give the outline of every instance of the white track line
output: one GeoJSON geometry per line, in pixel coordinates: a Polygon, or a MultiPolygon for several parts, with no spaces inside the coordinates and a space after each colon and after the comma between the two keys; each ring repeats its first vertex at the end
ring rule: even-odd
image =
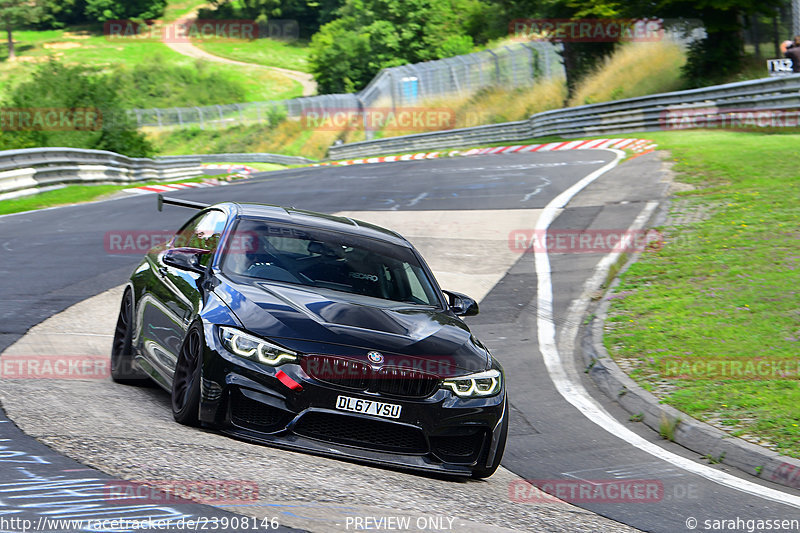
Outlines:
{"type": "MultiPolygon", "coordinates": [[[[553,313],[553,294],[549,256],[547,251],[535,254],[535,264],[537,279],[537,324],[539,348],[550,377],[560,395],[591,421],[603,429],[645,452],[687,471],[729,488],[768,500],[800,508],[800,497],[754,483],[706,466],[668,451],[636,434],[612,416],[588,393],[579,380],[571,378],[559,353],[556,343],[556,329],[553,313]]],[[[585,177],[551,201],[542,212],[535,226],[537,232],[545,232],[560,210],[579,192],[598,178],[615,167],[626,156],[621,150],[609,150],[617,155],[614,160],[585,177]]]]}

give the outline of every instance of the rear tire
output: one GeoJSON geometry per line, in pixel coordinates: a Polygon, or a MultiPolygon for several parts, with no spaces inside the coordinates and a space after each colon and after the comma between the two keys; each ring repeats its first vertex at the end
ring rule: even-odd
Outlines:
{"type": "Polygon", "coordinates": [[[488,468],[484,467],[475,467],[472,471],[472,477],[476,479],[482,479],[487,478],[493,475],[499,467],[503,455],[507,440],[509,423],[509,418],[510,412],[508,408],[508,400],[506,399],[504,420],[501,427],[501,432],[497,448],[494,457],[493,466],[488,468]]]}
{"type": "Polygon", "coordinates": [[[181,424],[191,426],[200,426],[199,415],[201,371],[202,356],[204,345],[202,330],[197,324],[190,328],[184,341],[178,358],[172,384],[172,410],[174,419],[181,424]]]}
{"type": "Polygon", "coordinates": [[[150,378],[135,364],[132,345],[133,327],[133,300],[131,290],[127,288],[122,299],[120,310],[115,330],[110,360],[111,376],[114,381],[122,384],[138,386],[148,384],[150,378]]]}

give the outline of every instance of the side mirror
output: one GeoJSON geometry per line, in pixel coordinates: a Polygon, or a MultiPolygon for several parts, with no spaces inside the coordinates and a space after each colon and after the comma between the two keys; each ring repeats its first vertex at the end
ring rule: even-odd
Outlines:
{"type": "Polygon", "coordinates": [[[450,291],[442,291],[447,297],[450,308],[457,316],[473,316],[479,314],[479,307],[477,302],[471,298],[463,294],[450,291]]]}
{"type": "Polygon", "coordinates": [[[165,264],[181,270],[192,272],[200,274],[204,273],[206,269],[202,265],[200,260],[202,255],[210,254],[210,251],[196,248],[173,248],[166,251],[163,257],[163,261],[165,264]]]}

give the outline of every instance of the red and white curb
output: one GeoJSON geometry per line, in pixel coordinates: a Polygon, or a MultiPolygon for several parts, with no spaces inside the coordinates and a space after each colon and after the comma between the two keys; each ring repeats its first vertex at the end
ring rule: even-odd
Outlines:
{"type": "Polygon", "coordinates": [[[241,177],[248,177],[252,174],[259,171],[252,167],[245,165],[241,165],[207,164],[203,164],[203,167],[209,169],[224,169],[227,174],[236,176],[241,177]]]}
{"type": "Polygon", "coordinates": [[[202,182],[179,183],[173,184],[165,184],[151,185],[132,188],[123,189],[123,191],[136,194],[159,193],[168,192],[185,189],[214,187],[225,184],[225,183],[215,179],[211,180],[206,180],[202,182]]]}
{"type": "Polygon", "coordinates": [[[541,144],[506,146],[495,147],[479,149],[473,149],[460,154],[465,156],[474,155],[480,155],[514,153],[541,152],[590,149],[604,149],[608,148],[629,150],[640,153],[655,149],[657,145],[650,140],[640,139],[596,139],[592,140],[579,140],[541,144]]]}
{"type": "MultiPolygon", "coordinates": [[[[163,184],[144,186],[133,188],[124,189],[125,192],[140,194],[149,193],[160,193],[184,189],[213,187],[225,184],[227,182],[214,178],[210,178],[200,182],[196,182],[169,184],[163,184]]],[[[204,164],[203,167],[210,169],[224,169],[230,178],[239,179],[248,178],[254,173],[259,171],[255,168],[243,165],[204,164]]]]}
{"type": "Polygon", "coordinates": [[[467,150],[463,152],[458,150],[446,152],[424,152],[399,156],[392,156],[368,158],[315,164],[311,166],[343,166],[401,161],[434,159],[444,156],[451,157],[458,156],[489,155],[511,153],[541,152],[571,150],[594,149],[602,149],[607,148],[631,150],[640,154],[653,150],[658,146],[650,140],[624,138],[626,139],[606,139],[580,140],[540,144],[505,146],[467,150]]]}
{"type": "MultiPolygon", "coordinates": [[[[313,164],[312,166],[344,166],[360,164],[382,163],[387,162],[433,159],[440,157],[441,152],[422,152],[424,153],[409,154],[398,156],[375,157],[373,158],[331,162],[313,164]]],[[[456,151],[445,154],[451,156],[458,154],[458,151],[456,151]]]]}

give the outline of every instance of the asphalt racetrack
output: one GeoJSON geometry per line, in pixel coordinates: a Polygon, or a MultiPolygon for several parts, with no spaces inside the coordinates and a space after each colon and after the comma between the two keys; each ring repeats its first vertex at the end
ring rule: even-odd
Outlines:
{"type": "MultiPolygon", "coordinates": [[[[620,154],[609,150],[574,151],[483,156],[338,167],[307,168],[265,173],[228,186],[177,192],[174,196],[202,202],[253,201],[350,216],[394,228],[418,246],[444,288],[469,294],[481,301],[481,314],[466,321],[505,367],[512,412],[509,441],[501,470],[486,481],[444,479],[301,454],[241,442],[210,432],[182,427],[172,421],[168,396],[159,389],[124,387],[106,379],[84,380],[1,379],[0,400],[11,421],[0,415],[0,517],[73,518],[162,516],[174,522],[202,517],[275,519],[280,526],[320,532],[374,529],[408,518],[409,531],[703,531],[705,520],[768,520],[800,518],[798,492],[739,474],[724,466],[701,464],[700,458],[636,423],[597,390],[583,373],[568,336],[582,318],[571,308],[607,251],[565,250],[550,254],[521,253],[519,235],[530,235],[551,216],[551,230],[621,232],[652,212],[668,192],[668,177],[655,153],[613,165],[620,154]],[[221,502],[214,506],[178,501],[113,506],[103,496],[114,478],[137,480],[237,480],[258,486],[258,497],[248,502],[221,502]],[[629,490],[658,488],[642,497],[626,493],[591,498],[569,493],[569,487],[606,485],[612,480],[629,490]],[[527,490],[526,479],[558,488],[562,501],[527,490]],[[560,359],[554,367],[551,345],[542,349],[548,323],[554,324],[560,359]],[[595,179],[560,206],[552,202],[591,175],[595,179]],[[593,408],[616,418],[622,429],[592,416],[593,408]]],[[[154,195],[136,195],[108,201],[0,217],[0,359],[22,355],[106,355],[122,285],[143,254],[110,249],[108,235],[129,232],[173,232],[192,212],[175,207],[158,214],[154,195]]]]}

